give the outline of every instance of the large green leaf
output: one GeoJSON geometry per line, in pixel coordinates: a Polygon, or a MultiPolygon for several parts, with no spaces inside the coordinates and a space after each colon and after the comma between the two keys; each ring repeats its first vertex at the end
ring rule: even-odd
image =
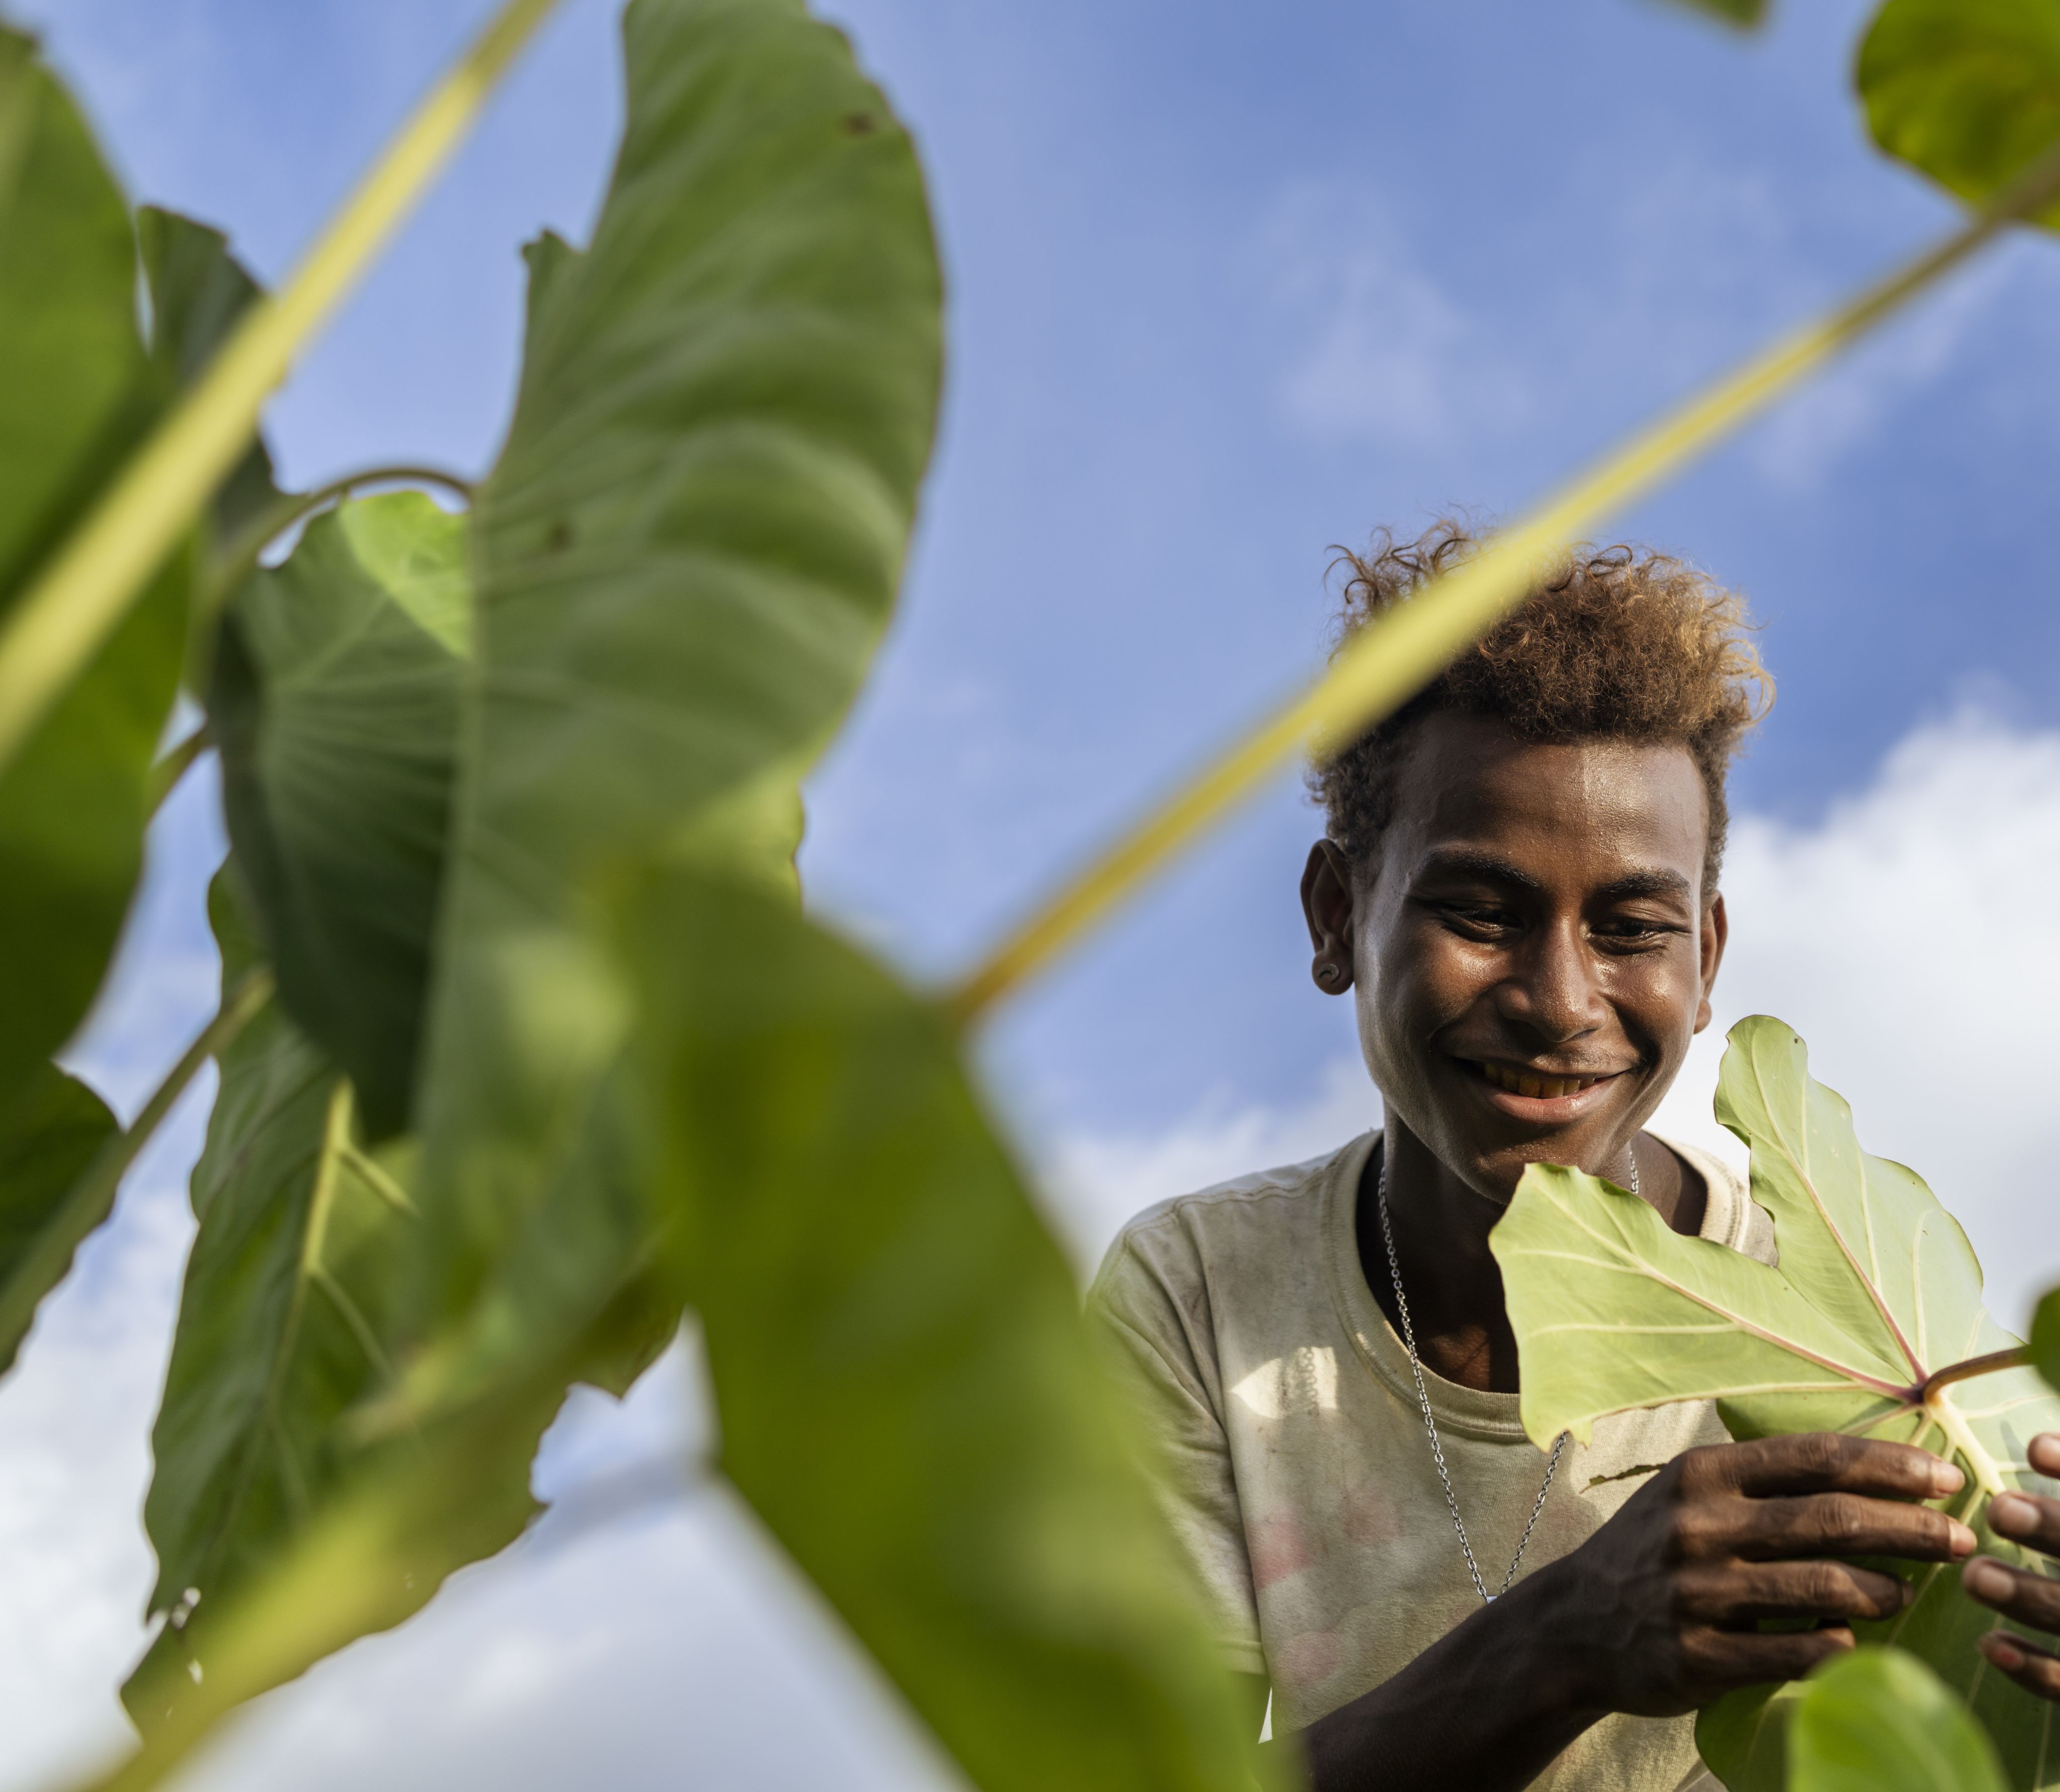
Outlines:
{"type": "MultiPolygon", "coordinates": [[[[1921,1443],[1961,1462],[1970,1477],[1954,1504],[1992,1554],[2036,1567],[2039,1559],[1990,1534],[1982,1519],[1989,1497],[2038,1479],[2025,1464],[2025,1442],[2037,1431],[2060,1427],[2060,1403],[2026,1367],[1949,1383],[1932,1377],[2016,1343],[1982,1307],[1980,1268],[1962,1231],[1914,1172],[1862,1151],[1845,1101],[1808,1077],[1806,1047],[1786,1024],[1761,1016],[1735,1027],[1720,1075],[1716,1116],[1751,1147],[1752,1196],[1773,1218],[1780,1264],[1773,1269],[1711,1242],[1677,1235],[1645,1203],[1600,1179],[1559,1167],[1533,1166],[1491,1238],[1519,1345],[1525,1428],[1546,1441],[1565,1427],[1583,1439],[1603,1415],[1684,1399],[1712,1398],[1735,1437],[1830,1428],[1921,1443]]],[[[2046,1758],[2046,1707],[1988,1670],[1975,1644],[1998,1620],[1959,1593],[1957,1569],[1922,1570],[1914,1603],[1894,1621],[1858,1630],[1912,1650],[1969,1702],[1994,1735],[2014,1787],[2060,1786],[2060,1751],[2046,1758]]],[[[1706,1757],[1735,1792],[1775,1792],[1782,1785],[1780,1735],[1791,1707],[1766,1689],[1731,1697],[1705,1713],[1698,1734],[1706,1757]]]]}
{"type": "Polygon", "coordinates": [[[634,998],[609,968],[587,892],[597,871],[625,855],[665,848],[769,870],[784,864],[799,834],[796,783],[851,700],[891,609],[933,428],[940,357],[940,278],[920,176],[909,141],[837,32],[809,18],[798,0],[634,0],[626,13],[627,134],[591,246],[577,255],[553,238],[534,252],[528,354],[509,443],[474,508],[479,625],[453,858],[419,1109],[424,1128],[423,1195],[438,1267],[422,1302],[426,1322],[473,1305],[481,1338],[527,1348],[604,1299],[647,1235],[633,1187],[597,1195],[629,1150],[606,1069],[619,1054],[634,998]]]}
{"type": "MultiPolygon", "coordinates": [[[[75,1241],[66,1239],[46,1267],[29,1271],[29,1265],[48,1254],[40,1248],[54,1226],[61,1224],[70,1191],[118,1131],[114,1118],[93,1091],[52,1065],[46,1064],[20,1088],[0,1114],[0,1287],[26,1271],[35,1279],[24,1314],[68,1271],[75,1241]]],[[[0,1373],[12,1367],[22,1339],[19,1329],[0,1331],[0,1373]]]]}
{"type": "MultiPolygon", "coordinates": [[[[345,1413],[387,1388],[393,1372],[387,1347],[405,1259],[419,1225],[398,1179],[399,1159],[366,1156],[353,1125],[349,1081],[275,1001],[222,1055],[220,1088],[190,1189],[198,1229],[187,1267],[165,1392],[152,1439],[155,1468],[144,1517],[160,1566],[150,1610],[174,1614],[131,1685],[154,1690],[134,1701],[140,1720],[157,1722],[179,1675],[163,1676],[168,1659],[192,1659],[206,1626],[187,1622],[255,1580],[326,1507],[356,1454],[341,1423],[345,1413]]],[[[225,871],[210,902],[228,989],[258,960],[259,952],[225,871]]]]}
{"type": "Polygon", "coordinates": [[[980,1108],[944,1024],[880,967],[805,920],[782,895],[684,870],[656,877],[625,900],[624,952],[645,996],[640,1059],[664,1132],[658,1146],[671,1259],[701,1321],[718,1405],[724,1469],[979,1786],[987,1789],[1251,1787],[1258,1767],[1229,1687],[1173,1567],[1080,1314],[1076,1286],[980,1108]]]}
{"type": "Polygon", "coordinates": [[[1867,1648],[1835,1658],[1813,1674],[1796,1706],[1790,1732],[1791,1774],[1787,1792],[2004,1792],[2005,1783],[1988,1738],[1958,1698],[1917,1659],[1901,1650],[1867,1648]]]}
{"type": "MultiPolygon", "coordinates": [[[[150,353],[161,399],[197,381],[261,289],[230,253],[223,233],[159,207],[144,206],[137,214],[136,227],[151,311],[150,353]]],[[[254,441],[210,505],[210,521],[216,529],[231,534],[269,510],[278,498],[269,453],[261,436],[254,441]]]]}
{"type": "MultiPolygon", "coordinates": [[[[1873,137],[1886,152],[1910,163],[1960,197],[1978,202],[1988,198],[2060,138],[2060,0],[1885,0],[1861,46],[1855,76],[1873,137]]],[[[2060,229],[2060,203],[2041,214],[2040,222],[2060,229]]]]}
{"type": "MultiPolygon", "coordinates": [[[[0,613],[4,613],[146,427],[161,394],[137,325],[137,251],[126,205],[76,108],[21,34],[0,27],[0,613]]],[[[0,1104],[24,1087],[78,1025],[99,986],[138,874],[149,800],[149,768],[175,692],[182,654],[188,560],[175,558],[0,780],[0,986],[6,990],[6,1025],[0,1029],[0,1104]]]]}
{"type": "Polygon", "coordinates": [[[229,832],[289,1012],[352,1080],[368,1134],[379,1139],[400,1132],[408,1120],[455,775],[461,680],[471,631],[465,524],[416,493],[400,493],[349,502],[311,522],[289,559],[245,584],[223,621],[209,700],[210,724],[221,752],[229,832]]]}

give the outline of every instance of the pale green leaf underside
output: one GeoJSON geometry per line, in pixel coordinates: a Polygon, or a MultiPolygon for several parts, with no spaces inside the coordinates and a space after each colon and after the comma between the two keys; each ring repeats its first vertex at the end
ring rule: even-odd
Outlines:
{"type": "MultiPolygon", "coordinates": [[[[1953,1505],[1996,1554],[2039,1565],[1988,1535],[1981,1517],[1994,1491],[2037,1481],[2025,1465],[2029,1437],[2060,1427],[2060,1403],[2029,1369],[2011,1370],[1939,1388],[1919,1405],[1920,1383],[1950,1365],[2014,1344],[1981,1306],[1981,1271],[1964,1234],[1914,1172],[1862,1151],[1845,1101],[1808,1077],[1806,1047],[1785,1024],[1760,1016],[1734,1028],[1720,1076],[1716,1112],[1751,1147],[1752,1197],[1774,1219],[1779,1268],[1672,1231],[1643,1202],[1598,1179],[1558,1167],[1534,1166],[1492,1237],[1520,1350],[1523,1422],[1535,1439],[1569,1428],[1582,1437],[1601,1415],[1685,1399],[1714,1399],[1734,1436],[1834,1429],[1922,1444],[1961,1462],[1970,1480],[1953,1505]]],[[[1960,1594],[1956,1570],[1922,1570],[1918,1600],[1894,1622],[1862,1630],[1912,1650],[1970,1704],[1993,1734],[2014,1787],[2060,1785],[2060,1756],[2050,1750],[2050,1709],[1990,1672],[1974,1645],[1994,1616],[1960,1594]]],[[[1705,1713],[1698,1732],[1707,1756],[1735,1792],[1781,1792],[1783,1701],[1765,1690],[1732,1696],[1705,1713]]]]}
{"type": "Polygon", "coordinates": [[[1869,1648],[1834,1659],[1811,1676],[1795,1706],[1788,1736],[1796,1792],[2003,1792],[2004,1781],[1988,1738],[1948,1688],[1917,1658],[1901,1650],[1869,1648]]]}

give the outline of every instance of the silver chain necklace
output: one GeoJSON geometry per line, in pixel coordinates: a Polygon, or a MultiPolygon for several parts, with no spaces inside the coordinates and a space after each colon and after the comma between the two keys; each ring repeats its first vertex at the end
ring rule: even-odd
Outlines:
{"type": "MultiPolygon", "coordinates": [[[[1563,1431],[1555,1443],[1538,1494],[1509,1567],[1495,1593],[1488,1592],[1476,1562],[1458,1507],[1428,1396],[1400,1275],[1388,1211],[1387,1147],[1383,1142],[1377,1188],[1377,1206],[1396,1306],[1421,1412],[1446,1502],[1471,1580],[1484,1604],[1509,1590],[1554,1479],[1570,1434],[1563,1431]]],[[[1642,1195],[1634,1148],[1631,1156],[1631,1188],[1635,1197],[1642,1195]]]]}

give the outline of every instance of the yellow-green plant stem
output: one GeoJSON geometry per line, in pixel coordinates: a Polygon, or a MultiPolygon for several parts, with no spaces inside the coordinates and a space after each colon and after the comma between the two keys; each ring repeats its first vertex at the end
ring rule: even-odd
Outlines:
{"type": "Polygon", "coordinates": [[[294,358],[361,275],[451,154],[516,56],[558,0],[506,0],[492,21],[411,117],[279,292],[254,305],[200,381],[149,438],[13,609],[0,633],[0,772],[4,772],[50,709],[87,665],[250,439],[265,400],[289,371],[294,358]]]}
{"type": "Polygon", "coordinates": [[[1981,215],[1924,254],[1813,323],[1788,335],[1611,452],[1523,521],[1353,638],[1315,684],[1212,761],[1029,916],[943,999],[948,1015],[967,1024],[1050,964],[1299,752],[1332,753],[1406,701],[1463,649],[1524,600],[1538,573],[1608,513],[1646,492],[1736,429],[2014,222],[2060,195],[2060,146],[2042,156],[1981,215]]]}
{"type": "Polygon", "coordinates": [[[270,998],[274,986],[270,972],[261,967],[246,973],[226,995],[218,1012],[190,1046],[128,1128],[108,1139],[67,1192],[61,1207],[0,1288],[0,1359],[11,1355],[28,1330],[42,1298],[53,1287],[81,1243],[108,1217],[122,1178],[208,1059],[225,1049],[270,998]]]}

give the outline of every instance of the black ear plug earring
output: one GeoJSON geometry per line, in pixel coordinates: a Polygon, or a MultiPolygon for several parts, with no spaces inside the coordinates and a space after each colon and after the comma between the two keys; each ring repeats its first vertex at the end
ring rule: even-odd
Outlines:
{"type": "Polygon", "coordinates": [[[1316,973],[1318,982],[1326,984],[1335,984],[1343,975],[1342,967],[1334,962],[1327,962],[1319,968],[1316,973]]]}

